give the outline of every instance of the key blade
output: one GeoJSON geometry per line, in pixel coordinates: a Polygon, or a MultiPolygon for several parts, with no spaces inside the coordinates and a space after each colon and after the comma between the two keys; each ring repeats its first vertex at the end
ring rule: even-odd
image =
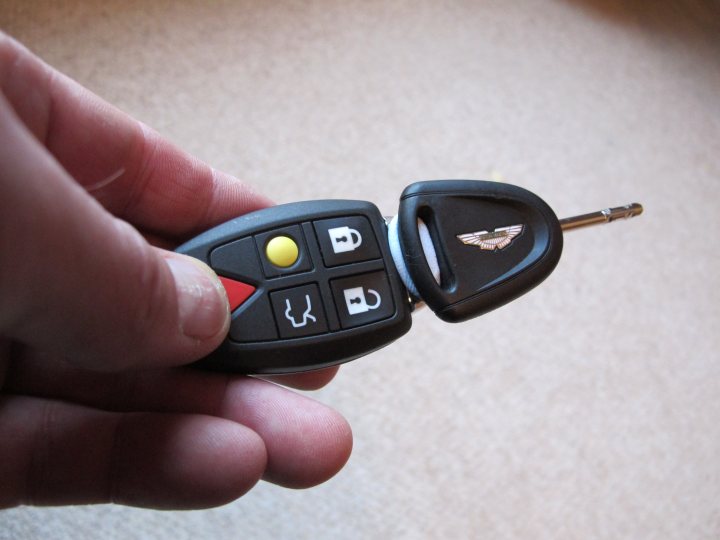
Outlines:
{"type": "Polygon", "coordinates": [[[600,211],[566,218],[559,220],[562,230],[565,231],[601,224],[609,223],[618,219],[627,219],[642,214],[643,208],[641,204],[637,203],[632,203],[627,205],[618,207],[604,209],[600,211]]]}

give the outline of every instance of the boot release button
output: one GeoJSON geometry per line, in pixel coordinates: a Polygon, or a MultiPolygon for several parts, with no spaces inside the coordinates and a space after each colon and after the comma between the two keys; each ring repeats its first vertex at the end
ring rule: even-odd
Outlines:
{"type": "Polygon", "coordinates": [[[324,333],[328,331],[327,323],[318,286],[313,284],[271,292],[270,296],[275,318],[281,338],[293,338],[324,333]]]}

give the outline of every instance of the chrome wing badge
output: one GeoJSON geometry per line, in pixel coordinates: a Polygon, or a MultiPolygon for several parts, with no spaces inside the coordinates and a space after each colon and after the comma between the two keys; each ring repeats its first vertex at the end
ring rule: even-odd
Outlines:
{"type": "Polygon", "coordinates": [[[477,246],[482,250],[494,251],[503,249],[510,245],[515,238],[520,235],[523,230],[524,226],[520,224],[510,226],[497,228],[491,232],[485,230],[476,232],[457,235],[457,237],[463,244],[477,246]]]}

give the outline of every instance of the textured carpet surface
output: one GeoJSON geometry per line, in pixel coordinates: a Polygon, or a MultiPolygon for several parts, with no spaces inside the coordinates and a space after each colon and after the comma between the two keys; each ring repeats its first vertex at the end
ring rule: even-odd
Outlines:
{"type": "Polygon", "coordinates": [[[417,179],[498,177],[537,192],[562,216],[639,200],[647,209],[642,219],[568,234],[560,266],[542,286],[508,306],[464,325],[446,325],[427,312],[418,313],[410,334],[384,350],[345,366],[334,383],[314,395],[344,413],[353,427],[356,445],[348,466],[329,482],[311,490],[291,492],[263,482],[246,497],[219,509],[191,512],[157,512],[113,506],[14,509],[0,512],[0,539],[374,538],[589,538],[718,539],[720,535],[720,9],[717,2],[564,0],[276,2],[130,1],[43,2],[2,0],[0,26],[63,71],[218,168],[240,176],[279,202],[318,198],[368,198],[391,216],[403,186],[417,179]]]}

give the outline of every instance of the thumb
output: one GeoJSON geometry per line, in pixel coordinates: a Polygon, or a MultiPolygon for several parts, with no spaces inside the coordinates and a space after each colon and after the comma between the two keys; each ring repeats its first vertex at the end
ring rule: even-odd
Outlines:
{"type": "Polygon", "coordinates": [[[174,289],[169,291],[177,295],[178,327],[184,336],[201,341],[215,337],[219,332],[221,339],[227,333],[229,322],[229,308],[227,296],[224,288],[217,276],[210,267],[195,258],[158,249],[154,250],[160,255],[171,272],[174,289]]]}
{"type": "Polygon", "coordinates": [[[196,260],[150,246],[134,228],[109,214],[70,177],[20,123],[0,95],[0,212],[0,334],[45,352],[58,353],[76,365],[101,370],[174,365],[190,362],[208,353],[220,343],[227,331],[229,320],[228,304],[222,285],[210,269],[196,260]]]}

